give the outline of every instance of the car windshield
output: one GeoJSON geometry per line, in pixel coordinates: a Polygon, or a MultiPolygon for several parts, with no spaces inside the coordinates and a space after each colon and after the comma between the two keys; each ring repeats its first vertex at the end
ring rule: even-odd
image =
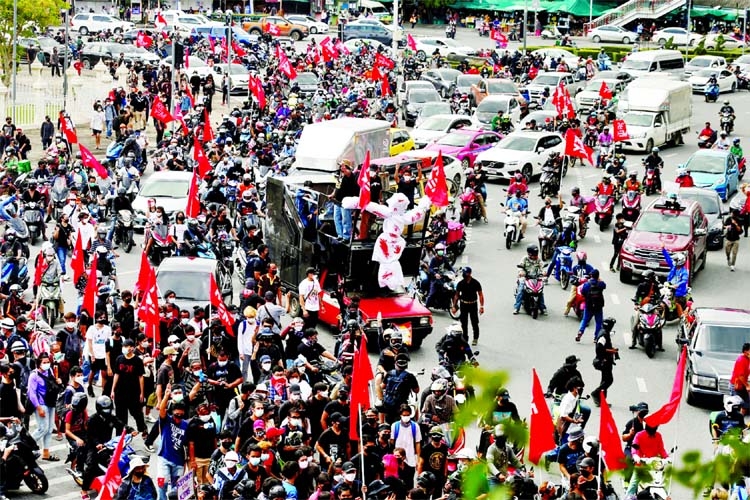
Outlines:
{"type": "Polygon", "coordinates": [[[311,73],[300,73],[294,81],[300,85],[317,85],[319,82],[317,76],[311,73]]]}
{"type": "Polygon", "coordinates": [[[747,340],[750,330],[747,326],[717,325],[713,325],[703,324],[699,330],[695,342],[694,350],[697,351],[721,353],[733,354],[741,351],[742,346],[747,340]]]}
{"type": "Polygon", "coordinates": [[[720,212],[719,204],[715,195],[709,194],[687,193],[681,192],[679,196],[684,199],[698,202],[701,206],[705,214],[710,215],[714,215],[720,212]]]}
{"type": "Polygon", "coordinates": [[[508,100],[483,99],[479,105],[476,109],[478,113],[492,113],[496,114],[500,109],[504,112],[508,112],[508,100]]]}
{"type": "Polygon", "coordinates": [[[454,81],[461,73],[460,71],[451,69],[441,69],[437,70],[438,75],[439,74],[441,79],[448,81],[454,81]]]}
{"type": "Polygon", "coordinates": [[[451,117],[435,116],[431,116],[425,120],[422,124],[416,128],[422,130],[439,131],[445,131],[450,123],[452,122],[453,118],[451,117]]]}
{"type": "Polygon", "coordinates": [[[723,174],[725,169],[724,166],[725,160],[724,158],[711,155],[701,155],[697,156],[693,156],[685,166],[691,173],[723,174]]]}
{"type": "Polygon", "coordinates": [[[159,179],[161,180],[151,180],[143,185],[139,195],[145,197],[179,198],[183,198],[187,196],[189,185],[189,180],[159,179]]]}
{"type": "Polygon", "coordinates": [[[622,70],[627,70],[646,71],[649,69],[651,62],[647,60],[638,60],[626,59],[626,60],[621,67],[622,70]]]}
{"type": "Polygon", "coordinates": [[[734,61],[735,64],[750,64],[750,55],[745,55],[741,56],[734,61]]]}
{"type": "Polygon", "coordinates": [[[692,66],[702,67],[704,68],[709,67],[713,60],[709,59],[695,58],[688,63],[692,66]]]}
{"type": "Polygon", "coordinates": [[[635,228],[639,231],[651,233],[668,234],[682,236],[686,236],[690,235],[690,217],[687,215],[676,216],[668,213],[662,213],[658,211],[649,211],[643,213],[637,223],[635,228]]]}
{"type": "Polygon", "coordinates": [[[541,75],[534,79],[532,83],[535,85],[546,85],[552,87],[556,87],[559,81],[559,77],[554,75],[541,75]]]}
{"type": "Polygon", "coordinates": [[[419,91],[415,91],[410,94],[409,98],[409,102],[413,103],[437,102],[441,100],[436,92],[419,91]]]}
{"type": "Polygon", "coordinates": [[[462,88],[469,87],[481,81],[481,76],[477,75],[462,75],[457,78],[456,83],[457,87],[462,88]]]}
{"type": "Polygon", "coordinates": [[[519,151],[533,151],[537,142],[536,138],[519,136],[509,136],[498,143],[498,148],[519,151]]]}
{"type": "Polygon", "coordinates": [[[161,293],[171,289],[175,294],[177,301],[181,300],[185,300],[204,303],[210,301],[209,288],[209,281],[204,274],[190,273],[186,276],[184,271],[163,271],[158,273],[158,286],[161,293]]]}
{"type": "Polygon", "coordinates": [[[601,88],[603,81],[611,90],[614,86],[614,82],[607,82],[603,80],[591,80],[587,85],[584,90],[587,91],[592,91],[599,92],[601,88]]]}
{"type": "Polygon", "coordinates": [[[465,147],[471,140],[472,136],[468,134],[460,133],[450,133],[438,141],[437,142],[438,145],[454,147],[465,147]]]}
{"type": "MultiPolygon", "coordinates": [[[[247,69],[243,66],[239,64],[232,64],[230,67],[230,73],[234,75],[247,75],[248,73],[247,69]]],[[[226,66],[222,66],[222,70],[226,72],[226,66]]]]}
{"type": "Polygon", "coordinates": [[[629,113],[624,116],[624,120],[627,126],[649,127],[653,120],[653,115],[629,113]]]}
{"type": "Polygon", "coordinates": [[[518,92],[517,88],[512,82],[506,81],[493,81],[491,79],[488,83],[489,94],[517,94],[518,92]]]}
{"type": "Polygon", "coordinates": [[[423,119],[434,115],[441,114],[451,114],[450,104],[441,102],[439,103],[429,103],[424,106],[420,112],[420,115],[423,119]]]}

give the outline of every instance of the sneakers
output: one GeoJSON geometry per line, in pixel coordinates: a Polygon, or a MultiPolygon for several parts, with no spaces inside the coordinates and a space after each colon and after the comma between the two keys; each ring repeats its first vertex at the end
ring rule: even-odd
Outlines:
{"type": "Polygon", "coordinates": [[[541,309],[541,314],[545,316],[549,315],[548,314],[548,313],[547,309],[543,309],[542,311],[541,309]]]}
{"type": "Polygon", "coordinates": [[[149,423],[155,423],[156,421],[156,419],[150,415],[148,415],[145,417],[145,421],[149,423]]]}
{"type": "Polygon", "coordinates": [[[476,338],[475,337],[472,341],[471,345],[473,346],[477,346],[478,344],[478,339],[476,338]]]}
{"type": "Polygon", "coordinates": [[[486,217],[484,217],[483,220],[485,224],[488,224],[488,218],[486,217]]]}
{"type": "Polygon", "coordinates": [[[89,397],[95,397],[94,391],[93,389],[93,385],[90,383],[88,386],[88,390],[87,392],[89,397]]]}
{"type": "Polygon", "coordinates": [[[81,500],[90,500],[90,498],[87,492],[81,492],[81,500]]]}
{"type": "Polygon", "coordinates": [[[663,352],[665,351],[663,347],[661,346],[660,346],[655,349],[659,352],[663,352]]]}
{"type": "Polygon", "coordinates": [[[513,315],[517,315],[521,312],[520,311],[519,309],[515,309],[513,312],[513,315]]]}
{"type": "Polygon", "coordinates": [[[578,332],[578,333],[575,339],[576,342],[580,342],[581,339],[583,335],[583,332],[578,332]]]}
{"type": "Polygon", "coordinates": [[[735,271],[735,266],[731,265],[733,266],[730,266],[730,271],[733,272],[735,271]]]}
{"type": "Polygon", "coordinates": [[[617,272],[614,267],[610,267],[610,271],[613,273],[616,273],[617,272]]]}

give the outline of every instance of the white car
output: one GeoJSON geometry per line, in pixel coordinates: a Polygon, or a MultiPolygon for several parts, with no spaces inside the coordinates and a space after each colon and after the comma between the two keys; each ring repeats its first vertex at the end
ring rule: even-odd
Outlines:
{"type": "Polygon", "coordinates": [[[324,33],[329,33],[329,25],[325,23],[316,20],[309,16],[295,14],[286,16],[286,19],[295,24],[306,26],[311,34],[324,33]]]}
{"type": "Polygon", "coordinates": [[[343,43],[348,50],[354,54],[361,50],[363,46],[367,46],[368,50],[373,50],[380,51],[381,49],[386,51],[386,55],[391,47],[384,44],[376,40],[372,39],[352,38],[343,43]]]}
{"type": "Polygon", "coordinates": [[[624,44],[630,44],[636,40],[638,36],[637,33],[627,30],[619,26],[613,25],[604,25],[595,28],[589,31],[586,37],[595,43],[606,42],[616,42],[624,44]]]}
{"type": "Polygon", "coordinates": [[[132,204],[135,213],[134,224],[134,229],[142,229],[145,225],[149,199],[154,199],[157,206],[163,207],[167,215],[171,217],[177,211],[184,210],[187,205],[188,193],[193,174],[187,171],[160,171],[152,174],[142,182],[140,190],[132,204]]]}
{"type": "Polygon", "coordinates": [[[693,72],[705,69],[717,70],[726,68],[727,64],[725,57],[705,55],[703,56],[696,56],[685,65],[684,71],[689,77],[693,72]]]}
{"type": "Polygon", "coordinates": [[[167,29],[174,29],[179,32],[184,33],[191,33],[194,28],[202,26],[223,27],[225,24],[215,21],[211,21],[204,17],[199,15],[188,14],[181,11],[164,11],[160,13],[167,24],[167,29]]]}
{"type": "Polygon", "coordinates": [[[576,95],[574,99],[577,105],[578,109],[590,109],[601,99],[599,94],[601,87],[603,81],[614,95],[615,95],[625,89],[627,82],[616,79],[609,79],[595,78],[587,82],[586,86],[576,95]]]}
{"type": "MultiPolygon", "coordinates": [[[[564,156],[565,142],[562,136],[558,133],[542,131],[529,131],[523,130],[511,133],[490,149],[480,153],[475,160],[475,165],[481,164],[488,175],[505,179],[511,179],[516,170],[520,170],[528,180],[541,172],[541,167],[549,157],[550,153],[556,152],[564,156]]],[[[563,168],[563,177],[567,173],[567,169],[563,168]]]]}
{"type": "Polygon", "coordinates": [[[452,54],[463,56],[473,55],[477,53],[476,49],[460,44],[451,39],[440,37],[421,37],[415,39],[416,45],[416,53],[419,58],[426,57],[430,57],[437,49],[441,56],[445,57],[452,54]]]}
{"type": "Polygon", "coordinates": [[[545,48],[543,49],[538,49],[532,52],[533,56],[541,55],[544,59],[545,66],[549,67],[553,59],[555,60],[562,59],[571,70],[578,68],[579,57],[576,55],[564,49],[556,48],[545,48]]]}
{"type": "Polygon", "coordinates": [[[70,30],[76,31],[81,35],[85,35],[92,33],[109,30],[113,33],[122,33],[129,30],[134,29],[135,25],[131,22],[123,21],[107,14],[89,13],[81,13],[74,16],[71,20],[70,30]]]}
{"type": "Polygon", "coordinates": [[[470,117],[464,115],[450,114],[441,114],[428,117],[411,131],[411,135],[414,140],[416,149],[422,148],[452,131],[459,128],[468,127],[472,125],[472,121],[470,117]]]}
{"type": "Polygon", "coordinates": [[[659,45],[664,45],[669,39],[673,39],[673,43],[676,45],[687,45],[692,46],[697,44],[703,36],[698,34],[689,32],[686,29],[677,27],[670,27],[660,30],[658,30],[653,33],[652,40],[659,45]]]}
{"type": "Polygon", "coordinates": [[[750,72],[750,54],[746,54],[748,55],[743,55],[734,60],[732,63],[733,66],[738,66],[743,74],[750,72]]]}
{"type": "Polygon", "coordinates": [[[520,121],[520,105],[519,101],[516,97],[508,95],[490,95],[482,100],[476,108],[473,117],[473,122],[475,127],[488,130],[491,129],[491,123],[493,118],[498,115],[498,111],[502,110],[504,115],[510,117],[511,123],[516,124],[520,121]]]}
{"type": "MultiPolygon", "coordinates": [[[[230,95],[242,95],[247,96],[249,89],[249,71],[241,64],[232,63],[229,76],[231,82],[230,91],[230,95]]],[[[214,70],[219,76],[220,80],[215,83],[219,84],[223,79],[223,75],[227,70],[227,63],[217,64],[213,66],[214,70]]]]}
{"type": "Polygon", "coordinates": [[[719,87],[720,93],[725,92],[735,92],[737,88],[737,81],[736,77],[731,71],[724,69],[719,70],[709,69],[705,69],[693,73],[688,80],[692,88],[692,92],[702,94],[705,92],[706,86],[711,75],[717,75],[717,80],[719,87]]]}
{"type": "Polygon", "coordinates": [[[715,49],[718,44],[717,39],[719,36],[723,36],[724,40],[723,48],[727,50],[740,49],[746,46],[744,42],[733,37],[729,35],[709,34],[704,37],[704,47],[707,49],[715,49]]]}
{"type": "MultiPolygon", "coordinates": [[[[197,56],[189,55],[188,58],[188,66],[186,69],[183,65],[183,70],[188,76],[188,78],[195,72],[204,80],[209,74],[213,76],[215,82],[218,86],[221,80],[217,73],[212,70],[214,69],[203,60],[197,56]]],[[[172,57],[169,56],[162,60],[162,66],[172,66],[172,57]]]]}
{"type": "Polygon", "coordinates": [[[448,115],[452,114],[452,109],[450,103],[446,102],[442,102],[438,103],[429,103],[424,106],[420,111],[418,115],[415,124],[416,128],[428,118],[432,116],[443,114],[447,114],[448,115]]]}

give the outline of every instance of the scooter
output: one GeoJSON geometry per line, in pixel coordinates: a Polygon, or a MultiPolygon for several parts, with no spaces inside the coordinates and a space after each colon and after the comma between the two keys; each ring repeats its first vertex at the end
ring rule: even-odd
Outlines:
{"type": "Polygon", "coordinates": [[[557,222],[549,222],[539,221],[539,231],[538,238],[540,254],[542,260],[549,261],[553,255],[555,242],[556,242],[558,234],[558,227],[557,222]]]}
{"type": "Polygon", "coordinates": [[[720,113],[720,126],[721,130],[726,132],[730,136],[734,128],[734,123],[735,117],[729,112],[725,111],[725,112],[720,113]]]}
{"type": "Polygon", "coordinates": [[[624,197],[622,199],[622,213],[626,221],[635,222],[640,214],[641,210],[641,196],[639,192],[631,190],[626,192],[624,197]]]}
{"type": "Polygon", "coordinates": [[[166,258],[172,255],[172,248],[168,234],[169,226],[162,224],[158,224],[151,226],[150,235],[153,241],[149,249],[149,253],[148,257],[151,261],[154,267],[158,267],[161,262],[166,258]]]}
{"type": "Polygon", "coordinates": [[[16,284],[20,285],[23,291],[29,287],[29,277],[26,257],[25,258],[0,258],[0,277],[0,292],[8,296],[11,285],[16,284]]]}
{"type": "Polygon", "coordinates": [[[704,92],[705,102],[716,102],[720,93],[720,89],[717,83],[707,85],[704,92]]]}
{"type": "Polygon", "coordinates": [[[715,130],[712,130],[712,133],[709,135],[698,135],[698,147],[701,149],[711,149],[715,143],[717,139],[717,134],[715,130]]]}
{"type": "Polygon", "coordinates": [[[543,293],[544,283],[541,275],[534,274],[523,276],[518,278],[523,284],[523,298],[522,305],[525,312],[534,319],[537,319],[540,311],[539,304],[543,293]]]}
{"type": "Polygon", "coordinates": [[[128,254],[134,245],[133,230],[133,213],[129,210],[119,210],[117,216],[114,238],[115,238],[115,244],[123,247],[125,252],[128,254]]]}
{"type": "MultiPolygon", "coordinates": [[[[440,283],[438,287],[438,291],[432,299],[432,303],[428,307],[431,309],[443,310],[448,311],[452,319],[457,320],[460,316],[457,310],[454,312],[452,305],[452,300],[455,294],[456,287],[459,280],[453,272],[448,271],[441,274],[439,278],[436,278],[440,283]]],[[[416,289],[416,295],[420,302],[426,306],[426,301],[429,293],[429,289],[425,290],[418,286],[416,289]]]]}
{"type": "Polygon", "coordinates": [[[481,219],[481,212],[478,200],[477,199],[477,194],[468,187],[465,192],[461,194],[460,198],[461,209],[460,222],[465,225],[470,225],[471,221],[481,219]]]}
{"type": "Polygon", "coordinates": [[[595,222],[599,225],[600,231],[604,232],[612,221],[614,206],[614,197],[611,195],[601,194],[596,197],[594,202],[595,218],[595,222]]]}
{"type": "Polygon", "coordinates": [[[555,273],[555,277],[559,282],[562,289],[566,290],[570,283],[571,272],[573,267],[573,255],[575,250],[569,246],[564,246],[558,247],[558,256],[557,256],[554,269],[555,273]]]}
{"type": "Polygon", "coordinates": [[[588,215],[577,206],[569,206],[565,209],[567,213],[564,220],[570,220],[577,223],[578,227],[576,232],[579,239],[584,239],[587,233],[589,220],[588,215]]]}
{"type": "Polygon", "coordinates": [[[657,500],[665,500],[669,497],[665,485],[665,471],[668,464],[672,462],[671,456],[665,459],[658,457],[650,458],[639,458],[640,463],[649,468],[650,476],[650,480],[640,482],[638,486],[638,498],[657,500]]]}
{"type": "Polygon", "coordinates": [[[59,314],[61,295],[61,290],[59,282],[50,285],[45,284],[43,280],[38,290],[39,296],[39,302],[42,307],[42,312],[44,320],[51,326],[54,326],[58,318],[59,314]]]}
{"type": "Polygon", "coordinates": [[[446,255],[451,265],[454,265],[460,255],[462,255],[466,247],[467,242],[463,224],[452,220],[447,221],[448,228],[445,241],[446,249],[446,255]]]}
{"type": "Polygon", "coordinates": [[[33,246],[39,238],[44,239],[44,225],[42,211],[42,207],[34,201],[26,204],[23,213],[23,219],[29,230],[29,236],[30,242],[33,246]]]}
{"type": "MultiPolygon", "coordinates": [[[[662,301],[661,307],[663,307],[662,315],[664,322],[669,322],[679,320],[676,304],[674,297],[674,286],[667,281],[660,286],[660,293],[662,301]]],[[[688,289],[687,298],[689,303],[691,299],[691,289],[689,286],[688,289]]]]}
{"type": "Polygon", "coordinates": [[[14,450],[4,464],[5,486],[7,490],[18,490],[23,482],[33,493],[44,494],[48,489],[48,480],[44,472],[37,463],[40,454],[38,445],[22,424],[13,424],[8,426],[6,437],[8,446],[16,446],[14,450]]]}
{"type": "Polygon", "coordinates": [[[543,198],[547,196],[555,197],[558,193],[560,188],[560,171],[553,166],[545,164],[542,168],[542,172],[539,180],[540,186],[540,191],[539,196],[543,198]]]}
{"type": "Polygon", "coordinates": [[[653,358],[656,352],[657,346],[661,345],[662,339],[662,328],[663,322],[659,312],[659,307],[651,303],[648,303],[636,308],[637,314],[631,318],[632,327],[632,331],[639,345],[643,347],[648,357],[653,358]]]}

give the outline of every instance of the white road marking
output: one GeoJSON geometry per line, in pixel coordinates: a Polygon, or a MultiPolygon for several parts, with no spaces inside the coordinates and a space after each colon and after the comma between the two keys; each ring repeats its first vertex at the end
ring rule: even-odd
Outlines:
{"type": "Polygon", "coordinates": [[[584,177],[587,179],[597,177],[598,177],[598,174],[596,173],[591,173],[593,174],[589,174],[584,177]]]}
{"type": "Polygon", "coordinates": [[[620,300],[617,294],[611,294],[611,297],[610,297],[613,304],[614,305],[618,305],[620,304],[620,300]]]}
{"type": "Polygon", "coordinates": [[[629,346],[631,344],[632,340],[632,332],[626,329],[624,329],[622,333],[623,333],[624,344],[629,346]]]}
{"type": "Polygon", "coordinates": [[[638,388],[639,392],[643,393],[647,393],[648,392],[645,380],[644,379],[640,377],[636,377],[636,381],[638,388]]]}
{"type": "Polygon", "coordinates": [[[601,238],[600,236],[595,234],[594,236],[593,234],[593,238],[596,243],[601,243],[601,238]]]}

